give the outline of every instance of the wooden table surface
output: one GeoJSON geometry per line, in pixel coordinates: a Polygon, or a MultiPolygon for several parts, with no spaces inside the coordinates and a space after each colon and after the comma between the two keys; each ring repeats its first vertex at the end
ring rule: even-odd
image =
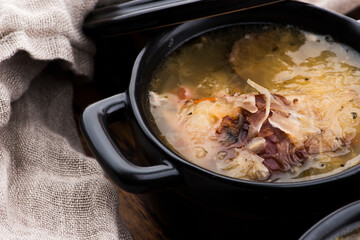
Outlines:
{"type": "MultiPolygon", "coordinates": [[[[147,41],[155,32],[147,32],[134,34],[127,36],[120,36],[109,39],[96,40],[97,50],[95,72],[95,82],[89,83],[75,84],[74,101],[75,117],[78,122],[80,113],[90,104],[94,102],[125,90],[129,82],[132,65],[137,54],[147,41]]],[[[206,239],[187,231],[180,225],[176,227],[176,223],[193,220],[196,222],[191,215],[187,220],[183,215],[182,219],[170,219],[159,214],[159,207],[166,207],[161,211],[171,211],[171,207],[179,210],[177,214],[181,213],[182,209],[187,212],[192,206],[187,205],[180,199],[170,193],[140,194],[136,194],[128,193],[118,188],[120,202],[119,207],[119,212],[125,225],[133,236],[135,240],[157,240],[190,239],[206,239]]],[[[124,120],[113,125],[111,128],[115,136],[117,136],[122,147],[131,151],[134,149],[134,143],[128,121],[124,120]]],[[[360,20],[360,7],[347,15],[360,20]]],[[[207,236],[207,239],[225,239],[218,236],[207,236]]],[[[92,156],[85,142],[83,142],[88,154],[92,156]]],[[[210,219],[215,223],[222,219],[210,219]]],[[[240,239],[239,236],[234,236],[234,239],[240,239]]],[[[198,209],[191,209],[195,213],[198,209]]],[[[209,228],[214,227],[209,224],[209,228]]]]}

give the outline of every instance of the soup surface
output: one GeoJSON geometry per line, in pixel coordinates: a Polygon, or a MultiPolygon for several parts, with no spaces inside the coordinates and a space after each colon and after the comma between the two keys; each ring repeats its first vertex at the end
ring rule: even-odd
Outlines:
{"type": "Polygon", "coordinates": [[[360,238],[360,228],[356,228],[358,229],[355,229],[349,233],[346,234],[340,237],[335,238],[334,240],[359,240],[360,238]]]}
{"type": "Polygon", "coordinates": [[[149,91],[149,106],[159,137],[171,148],[186,159],[209,170],[232,177],[251,180],[284,182],[301,181],[322,177],[342,171],[355,165],[360,161],[359,146],[360,86],[360,54],[349,47],[334,42],[330,36],[322,36],[307,32],[288,26],[254,25],[228,28],[206,34],[190,42],[169,56],[159,67],[154,74],[149,91]]]}

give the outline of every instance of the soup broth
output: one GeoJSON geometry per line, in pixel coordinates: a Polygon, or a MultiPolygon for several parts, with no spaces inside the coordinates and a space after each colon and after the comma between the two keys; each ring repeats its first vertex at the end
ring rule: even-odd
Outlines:
{"type": "Polygon", "coordinates": [[[335,238],[334,240],[359,240],[360,238],[360,228],[358,228],[354,230],[349,233],[346,234],[340,237],[335,238]]]}
{"type": "Polygon", "coordinates": [[[249,180],[287,182],[308,180],[326,176],[342,171],[355,165],[360,161],[359,146],[360,83],[360,55],[350,47],[334,42],[330,36],[321,36],[289,26],[255,25],[228,28],[208,33],[190,42],[169,56],[158,68],[154,74],[149,90],[149,107],[159,136],[170,148],[189,161],[215,172],[229,176],[249,180]]]}

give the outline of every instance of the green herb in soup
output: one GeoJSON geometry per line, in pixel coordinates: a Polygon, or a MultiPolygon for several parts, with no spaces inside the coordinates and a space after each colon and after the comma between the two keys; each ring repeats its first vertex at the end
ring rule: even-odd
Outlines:
{"type": "Polygon", "coordinates": [[[350,48],[335,42],[328,36],[320,36],[291,27],[257,26],[232,28],[206,34],[183,47],[169,57],[154,74],[149,93],[150,110],[161,137],[171,148],[188,160],[205,168],[231,177],[262,181],[302,181],[330,175],[356,165],[360,161],[358,137],[360,110],[360,54],[350,48]]]}

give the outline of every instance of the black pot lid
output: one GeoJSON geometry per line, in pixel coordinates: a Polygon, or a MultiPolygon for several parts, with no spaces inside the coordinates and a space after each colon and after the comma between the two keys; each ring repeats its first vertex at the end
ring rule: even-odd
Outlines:
{"type": "Polygon", "coordinates": [[[139,31],[157,28],[182,23],[191,20],[210,17],[244,10],[285,1],[286,0],[226,0],[222,1],[216,0],[136,0],[124,2],[125,1],[107,0],[105,4],[101,4],[88,15],[84,23],[84,29],[88,34],[106,36],[119,35],[139,31]]]}

